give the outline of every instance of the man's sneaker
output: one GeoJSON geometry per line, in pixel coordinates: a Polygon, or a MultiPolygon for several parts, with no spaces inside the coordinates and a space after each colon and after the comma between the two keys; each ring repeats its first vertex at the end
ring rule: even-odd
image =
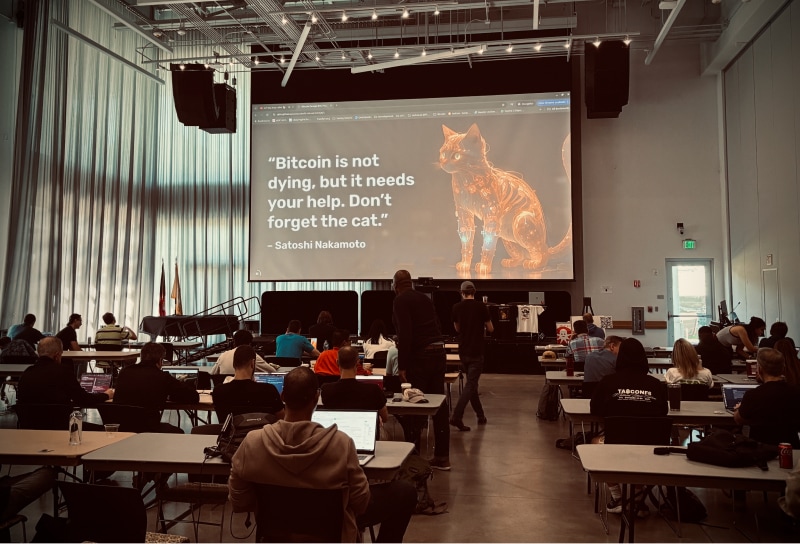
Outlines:
{"type": "Polygon", "coordinates": [[[477,421],[478,425],[486,425],[487,423],[487,418],[485,417],[479,417],[477,421]]]}
{"type": "Polygon", "coordinates": [[[462,420],[450,419],[449,423],[460,431],[464,432],[472,430],[468,426],[464,425],[462,420]]]}
{"type": "Polygon", "coordinates": [[[448,457],[435,457],[429,461],[431,467],[440,470],[447,471],[451,471],[451,464],[448,457]]]}
{"type": "Polygon", "coordinates": [[[622,503],[621,499],[612,499],[612,500],[608,502],[606,508],[607,512],[617,514],[622,514],[622,503]]]}

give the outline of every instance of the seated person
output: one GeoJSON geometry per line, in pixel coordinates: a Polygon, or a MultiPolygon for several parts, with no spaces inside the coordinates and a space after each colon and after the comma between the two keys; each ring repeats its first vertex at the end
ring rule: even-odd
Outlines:
{"type": "Polygon", "coordinates": [[[797,435],[800,430],[800,389],[787,383],[783,378],[784,366],[784,356],[778,351],[771,348],[760,348],[757,353],[757,379],[762,385],[746,392],[734,413],[734,418],[737,424],[749,426],[749,437],[760,442],[776,445],[783,442],[790,443],[793,448],[800,448],[800,440],[797,435]]]}
{"type": "Polygon", "coordinates": [[[25,340],[18,337],[13,340],[9,340],[7,345],[3,347],[0,353],[0,364],[4,363],[19,364],[31,363],[35,361],[37,357],[37,353],[32,344],[25,340]]]}
{"type": "MultiPolygon", "coordinates": [[[[621,341],[616,360],[616,372],[604,377],[595,388],[590,403],[590,414],[604,417],[613,416],[653,417],[666,416],[668,412],[668,400],[666,384],[649,374],[649,367],[645,350],[641,343],[632,337],[621,341]]],[[[608,513],[621,513],[621,490],[619,484],[608,484],[612,499],[607,506],[608,513]]],[[[648,510],[642,499],[638,506],[639,515],[646,515],[648,510]]]]}
{"type": "MultiPolygon", "coordinates": [[[[88,393],[81,386],[70,365],[62,365],[62,341],[55,337],[45,337],[38,344],[39,359],[24,371],[20,377],[17,389],[17,402],[21,404],[56,404],[85,407],[93,406],[115,397],[115,391],[112,387],[105,393],[88,393]]],[[[84,422],[83,430],[103,430],[102,426],[84,422]]]]}
{"type": "Polygon", "coordinates": [[[589,353],[602,350],[604,346],[604,339],[588,335],[587,323],[582,319],[574,321],[573,326],[574,337],[570,341],[565,355],[573,354],[574,358],[576,371],[583,371],[586,357],[589,353]]]}
{"type": "Polygon", "coordinates": [[[387,354],[386,371],[385,376],[399,376],[399,372],[398,357],[399,352],[396,344],[388,350],[387,354]]]}
{"type": "Polygon", "coordinates": [[[277,389],[274,385],[266,383],[260,383],[253,381],[257,355],[251,346],[243,345],[230,351],[235,351],[232,364],[235,371],[233,380],[215,387],[212,393],[213,401],[219,422],[223,424],[230,413],[266,412],[275,415],[277,419],[282,419],[284,415],[284,406],[277,389]]]}
{"type": "Polygon", "coordinates": [[[301,324],[299,320],[291,320],[288,325],[286,333],[276,338],[276,357],[283,357],[300,359],[305,353],[313,358],[319,357],[320,352],[314,348],[308,339],[299,334],[301,329],[301,324]]]}
{"type": "MultiPolygon", "coordinates": [[[[210,373],[213,375],[218,374],[235,374],[234,359],[234,353],[239,346],[251,346],[253,341],[253,336],[250,331],[243,329],[236,331],[233,335],[233,349],[225,351],[221,354],[212,368],[210,373]]],[[[256,371],[261,372],[274,373],[275,369],[256,353],[255,358],[256,371]]]]}
{"type": "Polygon", "coordinates": [[[336,329],[332,336],[332,348],[324,351],[319,355],[314,366],[314,372],[319,375],[328,376],[340,376],[340,369],[338,365],[338,353],[340,348],[350,345],[349,332],[342,329],[336,329]]]}
{"type": "Polygon", "coordinates": [[[707,326],[703,326],[698,329],[699,342],[695,347],[696,354],[701,358],[703,366],[709,370],[712,374],[728,374],[732,373],[732,360],[733,354],[731,349],[722,345],[717,339],[711,327],[707,326]]]}
{"type": "MultiPolygon", "coordinates": [[[[15,516],[28,505],[53,488],[57,477],[57,471],[51,467],[41,467],[33,471],[11,477],[7,475],[0,477],[0,524],[15,516]]],[[[10,529],[0,530],[0,542],[10,542],[10,529]]]]}
{"type": "Polygon", "coordinates": [[[12,339],[18,339],[25,340],[34,347],[44,336],[41,332],[32,326],[35,324],[36,318],[34,314],[27,314],[24,318],[23,323],[11,327],[8,332],[8,336],[12,339]]]}
{"type": "Polygon", "coordinates": [[[180,428],[169,423],[161,421],[161,412],[164,408],[167,401],[190,404],[199,402],[199,395],[195,388],[188,384],[182,383],[173,376],[162,370],[162,363],[166,352],[164,347],[158,343],[148,342],[143,347],[140,354],[141,361],[122,370],[118,377],[114,402],[118,404],[137,406],[147,409],[149,413],[149,424],[153,432],[174,433],[184,433],[180,428]]]}
{"type": "Polygon", "coordinates": [[[257,505],[256,483],[317,489],[344,489],[344,517],[342,525],[341,542],[356,542],[358,535],[357,517],[362,515],[372,523],[381,523],[377,542],[401,542],[417,501],[415,487],[407,481],[397,480],[383,484],[369,485],[366,475],[360,466],[353,440],[334,426],[326,428],[310,420],[319,399],[317,379],[312,370],[300,366],[287,374],[282,395],[286,408],[284,419],[248,434],[233,457],[229,482],[229,495],[234,512],[256,511],[257,505]]]}
{"type": "Polygon", "coordinates": [[[594,316],[589,312],[583,314],[582,318],[587,325],[587,332],[589,336],[596,337],[604,340],[606,335],[604,330],[600,327],[594,324],[594,316]]]}
{"type": "Polygon", "coordinates": [[[333,323],[332,314],[328,311],[323,310],[319,314],[316,323],[310,327],[308,333],[310,338],[317,338],[317,345],[320,351],[323,350],[332,348],[332,336],[337,327],[333,323]]]}
{"type": "Polygon", "coordinates": [[[713,385],[713,377],[711,373],[708,369],[704,368],[693,346],[685,339],[681,338],[674,343],[672,355],[672,362],[674,366],[668,369],[665,375],[665,379],[666,383],[696,384],[702,384],[707,385],[710,389],[713,385]]]}
{"type": "Polygon", "coordinates": [[[775,349],[781,352],[784,357],[784,379],[791,385],[800,386],[800,358],[798,358],[798,354],[796,346],[791,338],[785,338],[775,343],[775,349]]]}
{"type": "Polygon", "coordinates": [[[770,336],[768,337],[762,338],[758,345],[759,348],[764,347],[775,348],[775,343],[780,340],[787,338],[788,330],[788,325],[783,322],[774,322],[770,328],[770,336]]]}
{"type": "Polygon", "coordinates": [[[341,375],[337,382],[323,384],[321,390],[322,401],[325,408],[336,409],[347,409],[374,410],[378,411],[382,422],[386,422],[389,414],[386,404],[386,399],[381,389],[373,384],[356,381],[357,367],[359,360],[359,353],[354,347],[345,346],[338,349],[338,365],[341,375]]]}
{"type": "Polygon", "coordinates": [[[96,344],[102,344],[110,346],[122,346],[123,340],[136,340],[137,336],[133,330],[126,326],[121,327],[116,324],[116,319],[112,313],[108,312],[101,317],[105,324],[96,333],[95,340],[96,344]]]}
{"type": "Polygon", "coordinates": [[[620,345],[624,338],[618,336],[610,335],[604,339],[604,350],[589,353],[586,357],[584,365],[584,381],[582,389],[583,396],[590,399],[596,384],[606,376],[614,373],[616,368],[616,360],[620,345]]]}
{"type": "Polygon", "coordinates": [[[77,339],[77,335],[76,331],[82,326],[82,316],[79,314],[70,314],[68,321],[67,326],[56,334],[56,338],[62,341],[62,347],[63,351],[81,351],[81,349],[77,339]]]}
{"type": "Polygon", "coordinates": [[[364,355],[364,360],[370,360],[374,358],[375,353],[388,350],[395,345],[394,341],[386,337],[385,325],[382,319],[375,319],[370,327],[369,336],[363,345],[364,355]]]}

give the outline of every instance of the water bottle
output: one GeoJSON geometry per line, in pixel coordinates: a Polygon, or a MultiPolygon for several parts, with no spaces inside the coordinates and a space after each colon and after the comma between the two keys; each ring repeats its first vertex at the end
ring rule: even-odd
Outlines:
{"type": "Polygon", "coordinates": [[[82,434],[82,427],[83,415],[79,408],[75,408],[70,415],[69,426],[69,443],[72,447],[81,444],[82,434]]]}

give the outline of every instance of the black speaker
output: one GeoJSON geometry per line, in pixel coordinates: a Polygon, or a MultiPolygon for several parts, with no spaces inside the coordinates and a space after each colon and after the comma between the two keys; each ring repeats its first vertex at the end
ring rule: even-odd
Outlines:
{"type": "Polygon", "coordinates": [[[584,52],[585,84],[585,101],[587,108],[587,115],[588,119],[603,118],[617,118],[622,111],[622,107],[628,103],[629,93],[629,47],[622,41],[604,41],[598,47],[586,42],[584,52]]]}
{"type": "Polygon", "coordinates": [[[186,64],[182,70],[179,65],[171,64],[173,95],[177,116],[181,123],[187,126],[217,126],[219,115],[219,109],[215,96],[214,73],[213,69],[207,69],[201,64],[186,64]]]}
{"type": "Polygon", "coordinates": [[[237,102],[235,89],[227,84],[214,84],[214,90],[215,102],[218,108],[218,116],[214,122],[208,125],[204,124],[198,126],[206,132],[218,134],[231,133],[236,133],[236,106],[237,102]]]}

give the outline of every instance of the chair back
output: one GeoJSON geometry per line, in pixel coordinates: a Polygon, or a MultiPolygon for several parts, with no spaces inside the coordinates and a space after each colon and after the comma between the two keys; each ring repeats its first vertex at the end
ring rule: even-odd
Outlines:
{"type": "Polygon", "coordinates": [[[654,445],[669,445],[673,421],[668,417],[606,417],[604,420],[605,444],[654,445]]]}
{"type": "Polygon", "coordinates": [[[209,372],[205,372],[201,370],[198,373],[197,386],[196,386],[198,390],[211,390],[211,386],[212,382],[211,376],[209,372]]]}
{"type": "Polygon", "coordinates": [[[66,481],[59,481],[58,486],[62,493],[68,510],[68,522],[67,526],[68,542],[145,542],[147,519],[145,507],[139,490],[132,487],[116,487],[95,485],[66,481]]]}
{"type": "Polygon", "coordinates": [[[341,376],[336,375],[330,375],[316,374],[318,381],[318,387],[322,387],[324,384],[338,382],[341,376]]]}
{"type": "Polygon", "coordinates": [[[220,385],[224,383],[225,379],[228,377],[232,377],[235,375],[231,374],[214,374],[212,375],[211,376],[211,380],[215,388],[220,385]]]}
{"type": "Polygon", "coordinates": [[[69,420],[73,407],[69,405],[55,404],[27,404],[19,402],[12,407],[17,415],[17,427],[21,429],[50,430],[67,430],[69,427],[69,420]]]}
{"type": "Polygon", "coordinates": [[[340,542],[344,515],[343,504],[343,494],[347,489],[313,489],[288,487],[265,484],[255,484],[258,503],[256,517],[257,528],[256,535],[256,542],[340,542]]]}
{"type": "Polygon", "coordinates": [[[265,360],[269,363],[275,364],[279,366],[290,367],[296,367],[300,366],[302,362],[302,358],[270,356],[267,356],[265,360]]]}
{"type": "Polygon", "coordinates": [[[691,384],[681,383],[681,400],[686,401],[708,401],[710,389],[707,384],[691,384]]]}
{"type": "Polygon", "coordinates": [[[96,343],[92,345],[93,349],[97,351],[123,351],[123,344],[112,344],[96,343]]]}
{"type": "Polygon", "coordinates": [[[371,361],[374,367],[379,368],[385,368],[387,363],[388,349],[383,351],[379,351],[374,353],[371,361]]]}
{"type": "Polygon", "coordinates": [[[156,410],[136,406],[112,403],[102,403],[96,406],[104,424],[113,424],[115,423],[120,425],[120,431],[137,433],[146,432],[156,432],[160,419],[160,413],[156,410]]]}

